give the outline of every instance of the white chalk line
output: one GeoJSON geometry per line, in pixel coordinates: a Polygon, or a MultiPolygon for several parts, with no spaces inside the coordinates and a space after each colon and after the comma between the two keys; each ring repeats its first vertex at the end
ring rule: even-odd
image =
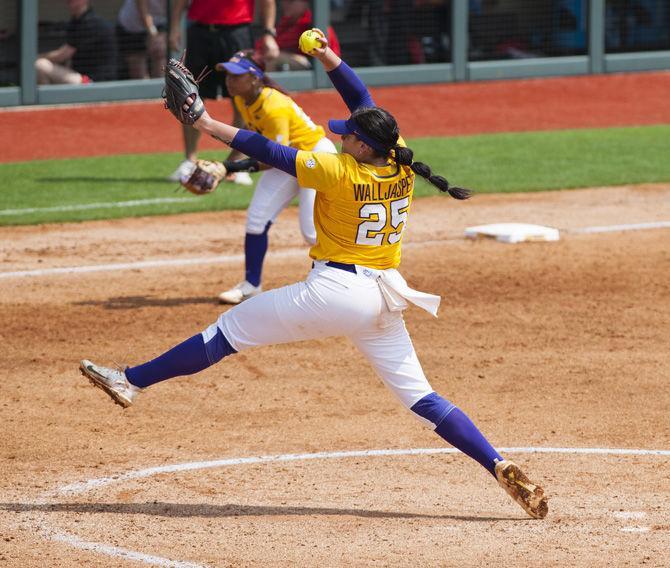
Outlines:
{"type": "MultiPolygon", "coordinates": [[[[79,494],[95,488],[126,480],[149,477],[158,474],[223,467],[234,465],[326,459],[337,459],[362,457],[447,454],[456,454],[461,452],[454,448],[419,448],[417,449],[389,449],[310,453],[306,454],[288,454],[248,457],[242,457],[208,461],[182,463],[136,470],[113,476],[94,479],[67,485],[59,489],[57,493],[62,495],[71,494],[79,494]]],[[[656,450],[613,448],[571,448],[549,447],[508,447],[498,449],[504,453],[522,453],[526,454],[537,453],[574,454],[591,455],[670,456],[670,450],[656,450]]]]}
{"type": "Polygon", "coordinates": [[[621,532],[625,532],[642,533],[650,531],[649,527],[624,527],[620,529],[621,532]]]}
{"type": "MultiPolygon", "coordinates": [[[[623,521],[630,520],[641,520],[645,518],[647,514],[643,511],[618,511],[613,513],[613,516],[618,519],[623,521]]],[[[648,532],[650,528],[646,526],[636,525],[638,526],[626,526],[619,529],[621,532],[640,533],[648,532]]]]}
{"type": "MultiPolygon", "coordinates": [[[[237,263],[244,259],[244,254],[234,254],[209,257],[140,261],[128,263],[119,263],[96,265],[87,265],[42,269],[0,272],[0,279],[35,277],[66,274],[75,274],[156,268],[216,264],[233,262],[237,263]]],[[[670,227],[670,221],[657,222],[582,228],[567,231],[573,233],[593,233],[616,232],[670,227]]],[[[272,253],[271,257],[296,257],[306,255],[305,248],[290,248],[272,253]]],[[[439,244],[444,244],[445,241],[455,239],[432,239],[424,241],[405,243],[404,248],[411,248],[439,244]]]]}
{"type": "MultiPolygon", "coordinates": [[[[235,465],[327,459],[339,459],[384,456],[451,454],[461,453],[456,448],[415,448],[413,449],[387,449],[344,451],[240,457],[208,461],[190,462],[140,469],[113,476],[98,478],[66,485],[43,494],[42,498],[52,498],[63,495],[78,495],[99,487],[132,479],[144,478],[159,474],[198,470],[235,465]]],[[[77,548],[117,558],[125,558],[151,565],[179,568],[206,568],[201,565],[185,561],[179,561],[96,542],[86,541],[75,535],[49,528],[44,521],[38,528],[43,537],[77,548]]],[[[652,456],[670,456],[670,450],[622,448],[511,447],[498,449],[503,453],[549,453],[583,455],[652,456]]],[[[643,532],[644,527],[629,527],[629,532],[643,532]]]]}
{"type": "Polygon", "coordinates": [[[154,555],[142,553],[121,547],[88,541],[70,533],[58,531],[43,524],[39,528],[41,535],[49,540],[63,543],[74,548],[117,558],[140,562],[150,565],[174,568],[205,568],[203,565],[184,561],[177,561],[154,555]]]}
{"type": "MultiPolygon", "coordinates": [[[[172,259],[141,261],[129,263],[117,263],[101,265],[89,265],[19,271],[7,272],[0,272],[0,279],[4,279],[24,277],[34,277],[64,274],[75,274],[105,272],[113,272],[125,270],[134,270],[147,268],[188,266],[192,265],[215,264],[233,262],[240,262],[244,260],[244,254],[236,254],[211,257],[176,259],[172,259]]],[[[287,250],[273,252],[272,257],[282,257],[295,256],[299,253],[306,256],[306,249],[285,249],[287,250]]]]}
{"type": "Polygon", "coordinates": [[[37,213],[73,211],[79,211],[95,209],[116,208],[122,208],[167,203],[187,203],[197,201],[197,198],[184,197],[176,198],[156,198],[115,202],[106,202],[59,206],[39,208],[9,209],[0,210],[0,216],[13,216],[32,213],[37,213]]]}
{"type": "Polygon", "coordinates": [[[592,234],[612,232],[634,231],[641,230],[645,230],[662,228],[666,228],[670,227],[670,221],[659,221],[655,222],[650,222],[625,224],[601,226],[597,226],[581,228],[569,230],[570,233],[587,234],[592,234]]]}
{"type": "MultiPolygon", "coordinates": [[[[244,261],[245,256],[242,252],[238,254],[195,258],[152,260],[127,263],[117,263],[98,265],[89,265],[5,272],[0,272],[0,279],[27,277],[34,277],[65,274],[76,274],[102,272],[112,272],[124,270],[134,270],[148,268],[156,268],[214,264],[237,263],[244,261]]],[[[289,248],[272,252],[271,258],[292,258],[303,257],[308,261],[307,248],[289,248]]],[[[444,244],[445,240],[428,240],[419,242],[408,243],[403,246],[409,248],[439,244],[444,244]]]]}
{"type": "Polygon", "coordinates": [[[619,511],[614,513],[614,516],[619,519],[625,520],[634,519],[640,519],[646,517],[646,512],[640,511],[619,511]]]}

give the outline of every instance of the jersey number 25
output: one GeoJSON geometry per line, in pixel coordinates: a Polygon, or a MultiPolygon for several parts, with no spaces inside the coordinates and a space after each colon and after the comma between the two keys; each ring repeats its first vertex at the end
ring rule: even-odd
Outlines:
{"type": "Polygon", "coordinates": [[[390,216],[389,220],[389,212],[384,203],[371,203],[363,205],[359,211],[359,217],[366,220],[360,223],[357,231],[356,244],[372,246],[378,246],[383,244],[385,235],[387,236],[387,244],[396,244],[400,239],[403,231],[406,225],[409,203],[409,197],[389,202],[390,216]],[[390,221],[390,226],[396,231],[385,233],[384,230],[388,221],[390,221]]]}

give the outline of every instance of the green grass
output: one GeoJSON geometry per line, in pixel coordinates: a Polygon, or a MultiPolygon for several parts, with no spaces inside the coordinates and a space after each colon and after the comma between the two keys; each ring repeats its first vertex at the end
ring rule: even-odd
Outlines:
{"type": "MultiPolygon", "coordinates": [[[[479,192],[517,192],[650,182],[670,181],[670,126],[643,127],[500,134],[447,138],[422,138],[408,141],[417,159],[428,163],[436,173],[442,174],[454,184],[473,188],[479,192]]],[[[225,183],[212,195],[197,198],[183,191],[174,191],[179,185],[162,180],[180,160],[180,154],[173,153],[24,162],[0,165],[0,177],[3,181],[0,197],[0,224],[26,224],[112,218],[246,208],[254,189],[225,183]],[[8,214],[8,210],[55,207],[140,200],[158,198],[181,198],[180,202],[116,207],[101,207],[68,211],[39,211],[8,214]]],[[[416,195],[436,195],[435,188],[424,182],[417,184],[416,195]]],[[[203,157],[223,157],[223,152],[204,152],[203,157]]]]}
{"type": "MultiPolygon", "coordinates": [[[[456,185],[464,185],[482,192],[518,192],[670,181],[670,126],[662,126],[500,134],[452,138],[426,138],[412,142],[410,146],[415,150],[415,158],[426,162],[456,185]]],[[[427,194],[422,187],[421,194],[427,194]]]]}

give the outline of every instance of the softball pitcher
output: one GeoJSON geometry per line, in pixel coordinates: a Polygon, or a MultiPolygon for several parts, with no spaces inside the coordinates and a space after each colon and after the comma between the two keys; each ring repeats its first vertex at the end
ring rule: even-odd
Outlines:
{"type": "Polygon", "coordinates": [[[549,511],[542,487],[532,483],[515,463],[504,459],[489,443],[465,413],[432,389],[421,367],[403,319],[403,310],[412,302],[435,315],[441,298],[411,289],[396,269],[400,262],[402,238],[408,220],[416,174],[460,200],[469,197],[469,191],[449,186],[444,178],[434,175],[426,164],[413,161],[413,153],[401,140],[395,118],[385,110],[376,107],[366,88],[352,70],[333,53],[322,34],[321,46],[311,53],[323,63],[333,83],[352,112],[347,120],[329,120],[330,130],[342,136],[342,154],[302,151],[274,142],[258,134],[212,120],[189,80],[193,78],[179,62],[172,60],[166,73],[166,105],[175,116],[251,157],[296,177],[300,186],[316,188],[315,211],[316,243],[309,252],[314,266],[305,281],[260,294],[221,314],[214,324],[151,361],[120,371],[81,360],[80,371],[121,406],[131,406],[142,389],[169,378],[199,372],[225,357],[257,346],[345,335],[361,350],[388,388],[406,408],[448,442],[484,466],[531,517],[544,518],[549,511]]]}
{"type": "MultiPolygon", "coordinates": [[[[336,153],[335,145],[325,136],[324,129],[313,122],[294,101],[266,76],[260,66],[246,53],[237,53],[229,61],[218,65],[219,70],[226,72],[226,85],[235,105],[248,129],[255,131],[276,142],[301,150],[336,153]]],[[[266,169],[259,180],[247,212],[245,243],[245,280],[219,295],[220,303],[235,304],[256,295],[262,291],[261,281],[263,261],[268,247],[268,231],[280,212],[286,208],[296,196],[299,200],[299,219],[301,232],[308,245],[316,244],[316,234],[313,217],[315,191],[307,187],[301,187],[295,177],[279,169],[263,165],[260,169],[266,169]]],[[[241,151],[233,150],[227,161],[243,158],[241,151]]]]}

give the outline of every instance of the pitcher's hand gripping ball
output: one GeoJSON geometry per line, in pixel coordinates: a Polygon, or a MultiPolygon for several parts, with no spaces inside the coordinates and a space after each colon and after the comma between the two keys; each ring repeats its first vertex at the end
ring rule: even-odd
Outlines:
{"type": "Polygon", "coordinates": [[[323,45],[327,43],[321,31],[316,28],[304,31],[299,38],[299,47],[302,52],[306,54],[311,54],[316,49],[323,47],[323,45]]]}
{"type": "Polygon", "coordinates": [[[205,110],[203,102],[199,95],[198,83],[209,73],[203,70],[197,80],[183,63],[183,55],[181,60],[170,58],[165,68],[165,84],[162,95],[165,107],[183,124],[191,125],[198,120],[205,110]],[[186,102],[189,97],[194,101],[190,104],[186,102]]]}
{"type": "Polygon", "coordinates": [[[221,181],[227,174],[227,170],[224,164],[215,161],[201,160],[197,160],[194,169],[191,174],[181,178],[180,182],[183,187],[195,195],[202,195],[213,192],[221,181]]]}

